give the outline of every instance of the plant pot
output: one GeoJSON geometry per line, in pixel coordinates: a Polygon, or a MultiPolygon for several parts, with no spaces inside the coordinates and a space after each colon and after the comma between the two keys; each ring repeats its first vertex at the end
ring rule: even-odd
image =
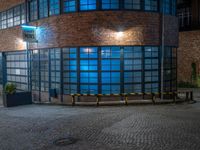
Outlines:
{"type": "Polygon", "coordinates": [[[4,107],[10,107],[22,105],[32,104],[32,96],[31,92],[19,92],[21,93],[8,94],[4,94],[3,99],[3,103],[4,107]]]}

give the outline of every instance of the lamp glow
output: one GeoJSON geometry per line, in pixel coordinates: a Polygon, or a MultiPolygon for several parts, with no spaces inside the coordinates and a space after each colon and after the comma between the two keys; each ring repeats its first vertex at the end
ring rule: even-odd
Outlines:
{"type": "Polygon", "coordinates": [[[23,28],[32,29],[36,29],[38,27],[33,26],[24,25],[20,26],[23,28]]]}
{"type": "Polygon", "coordinates": [[[116,37],[119,38],[123,37],[124,33],[124,32],[121,31],[116,33],[116,37]]]}

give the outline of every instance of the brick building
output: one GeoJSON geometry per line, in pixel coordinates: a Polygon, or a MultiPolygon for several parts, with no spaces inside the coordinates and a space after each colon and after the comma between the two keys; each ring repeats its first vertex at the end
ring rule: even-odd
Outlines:
{"type": "Polygon", "coordinates": [[[70,100],[68,95],[76,93],[83,94],[109,94],[134,93],[156,93],[161,91],[163,85],[163,89],[167,92],[171,92],[176,90],[176,50],[178,46],[178,20],[176,17],[176,0],[82,0],[30,0],[26,1],[22,0],[0,0],[0,58],[3,64],[0,68],[2,73],[0,77],[2,86],[9,82],[16,84],[19,91],[29,90],[33,92],[34,101],[48,101],[60,103],[68,103],[70,100]],[[35,28],[37,42],[24,42],[23,36],[22,32],[23,28],[35,28]],[[162,56],[164,56],[164,66],[161,68],[162,56]],[[162,44],[164,47],[164,55],[162,55],[162,44]],[[160,84],[163,79],[164,84],[160,84]],[[162,77],[162,71],[164,72],[162,77]]]}
{"type": "Polygon", "coordinates": [[[198,79],[200,75],[200,24],[200,1],[198,0],[179,0],[178,3],[178,8],[177,13],[179,20],[179,26],[180,30],[179,37],[178,60],[178,81],[181,82],[186,82],[196,84],[198,79]]]}

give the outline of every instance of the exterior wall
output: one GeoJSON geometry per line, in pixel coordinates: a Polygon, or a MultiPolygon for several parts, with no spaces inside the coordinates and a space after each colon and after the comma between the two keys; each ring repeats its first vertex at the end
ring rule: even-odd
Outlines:
{"type": "Polygon", "coordinates": [[[178,51],[178,81],[191,82],[192,70],[191,64],[194,63],[198,64],[197,65],[197,73],[200,74],[200,36],[200,30],[196,30],[198,31],[192,31],[180,32],[179,35],[179,47],[177,51],[178,51]]]}
{"type": "MultiPolygon", "coordinates": [[[[64,14],[43,19],[37,21],[30,24],[40,27],[38,29],[38,43],[29,45],[31,49],[44,48],[58,47],[71,46],[90,46],[113,45],[161,45],[161,16],[157,13],[138,12],[130,11],[94,11],[90,12],[82,12],[78,13],[64,14]],[[122,37],[117,37],[116,35],[118,31],[123,31],[124,33],[122,37]]],[[[26,49],[25,44],[22,39],[22,32],[19,26],[16,27],[0,30],[0,50],[3,51],[23,50],[26,49]]],[[[165,35],[165,45],[172,46],[178,46],[178,41],[177,37],[178,33],[178,29],[177,18],[172,16],[165,16],[165,28],[166,26],[165,35]]]]}
{"type": "Polygon", "coordinates": [[[0,0],[0,12],[8,9],[22,3],[26,1],[24,0],[0,0]]]}

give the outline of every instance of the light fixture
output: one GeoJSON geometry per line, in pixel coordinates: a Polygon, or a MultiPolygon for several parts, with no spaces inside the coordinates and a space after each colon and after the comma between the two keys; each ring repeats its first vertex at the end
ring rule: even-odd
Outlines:
{"type": "Polygon", "coordinates": [[[23,25],[20,27],[24,28],[29,29],[36,29],[38,27],[34,26],[23,25]]]}
{"type": "Polygon", "coordinates": [[[125,32],[120,31],[116,33],[116,37],[119,38],[123,37],[124,33],[125,32]]]}

